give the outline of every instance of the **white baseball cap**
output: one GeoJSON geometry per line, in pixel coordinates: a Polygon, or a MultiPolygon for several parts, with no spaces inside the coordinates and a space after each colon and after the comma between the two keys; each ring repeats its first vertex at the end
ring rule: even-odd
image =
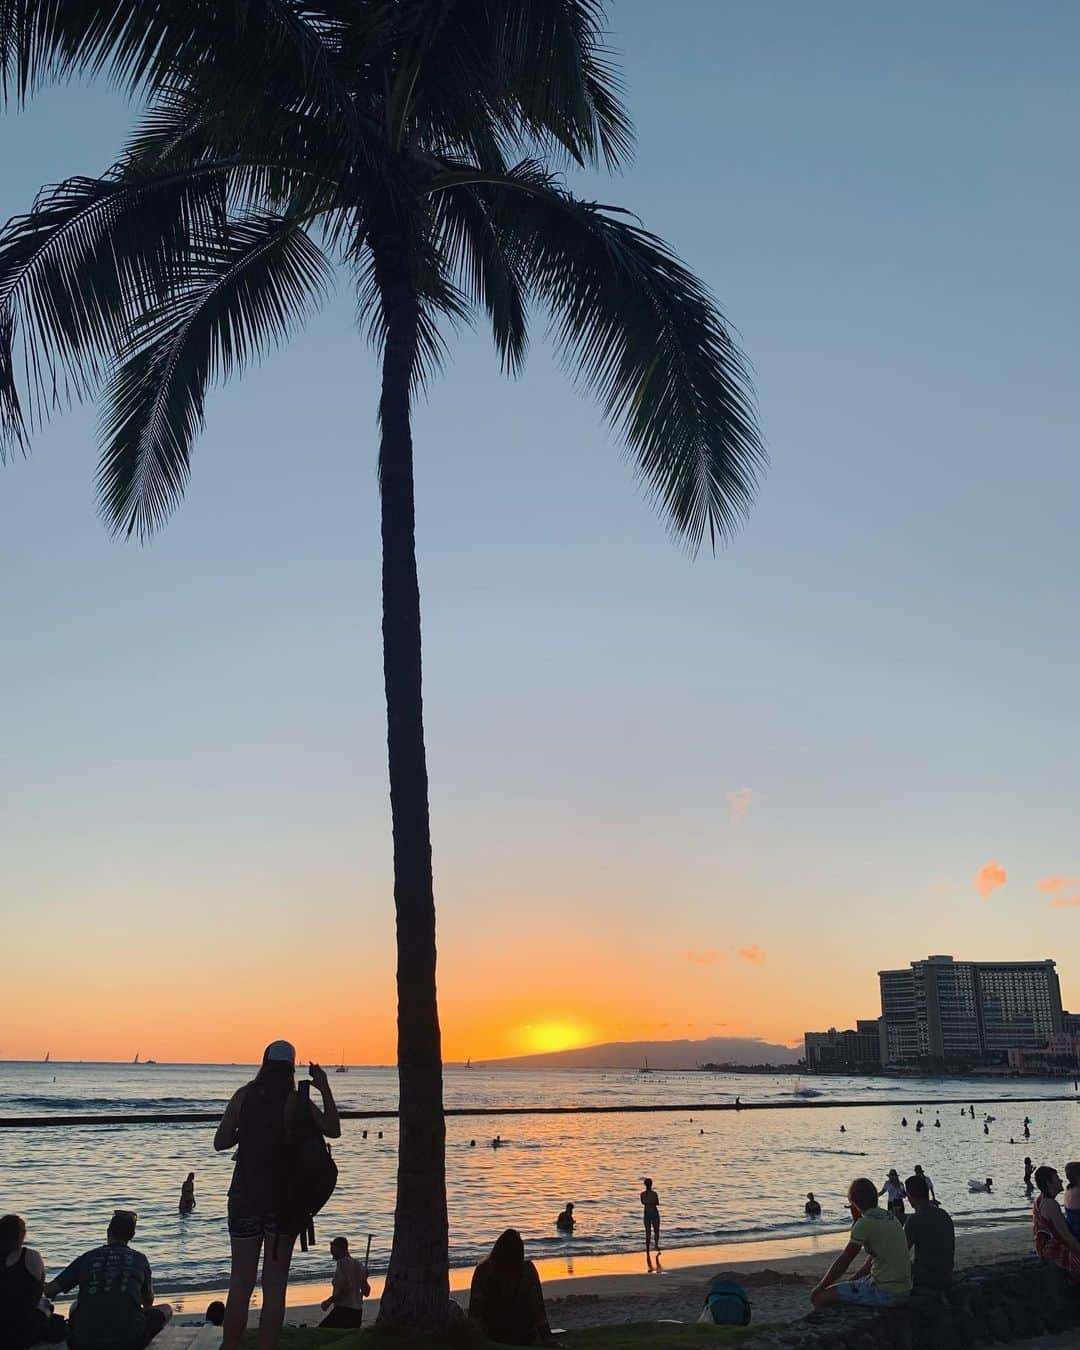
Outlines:
{"type": "Polygon", "coordinates": [[[267,1046],[263,1056],[264,1062],[285,1062],[295,1065],[296,1055],[295,1047],[289,1042],[285,1040],[276,1040],[267,1046]]]}

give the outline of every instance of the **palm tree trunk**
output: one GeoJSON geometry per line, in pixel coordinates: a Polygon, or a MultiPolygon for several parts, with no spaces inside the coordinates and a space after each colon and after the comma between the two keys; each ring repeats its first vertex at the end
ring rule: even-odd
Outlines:
{"type": "Polygon", "coordinates": [[[381,437],[380,457],[384,670],[388,717],[389,775],[392,817],[397,947],[399,1113],[399,1153],[393,1246],[378,1320],[423,1327],[443,1326],[448,1312],[448,1229],[445,1180],[445,1126],[443,1110],[441,1044],[436,995],[436,944],[427,773],[422,714],[420,606],[416,559],[413,461],[410,416],[410,388],[417,347],[418,305],[410,283],[404,250],[390,247],[377,264],[387,324],[380,409],[381,437]]]}

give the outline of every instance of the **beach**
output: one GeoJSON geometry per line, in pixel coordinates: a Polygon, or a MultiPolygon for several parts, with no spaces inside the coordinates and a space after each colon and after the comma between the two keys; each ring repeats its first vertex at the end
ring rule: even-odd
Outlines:
{"type": "MultiPolygon", "coordinates": [[[[661,1272],[647,1274],[642,1253],[578,1262],[572,1276],[556,1261],[538,1261],[552,1327],[570,1330],[596,1326],[662,1320],[695,1321],[702,1309],[707,1281],[720,1272],[742,1283],[751,1300],[754,1323],[790,1323],[809,1313],[809,1292],[843,1245],[843,1236],[827,1235],[816,1250],[790,1254],[791,1243],[782,1241],[748,1244],[722,1244],[709,1249],[674,1250],[663,1256],[661,1272]]],[[[957,1226],[956,1261],[958,1270],[1025,1255],[1032,1250],[1030,1222],[1014,1219],[987,1229],[957,1226]]],[[[324,1315],[317,1303],[329,1293],[329,1285],[291,1287],[289,1305],[285,1322],[293,1326],[315,1325],[324,1315]]],[[[200,1294],[197,1309],[192,1298],[172,1299],[180,1323],[199,1319],[211,1294],[200,1294]]],[[[467,1309],[470,1271],[458,1269],[451,1274],[451,1296],[467,1309]]],[[[378,1314],[378,1297],[367,1302],[365,1321],[370,1324],[378,1314]]],[[[251,1323],[257,1324],[257,1311],[253,1308],[251,1323]]]]}

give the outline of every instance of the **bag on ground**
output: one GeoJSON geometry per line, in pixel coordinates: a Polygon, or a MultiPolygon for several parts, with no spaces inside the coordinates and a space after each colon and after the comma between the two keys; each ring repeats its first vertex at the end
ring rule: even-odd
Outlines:
{"type": "Polygon", "coordinates": [[[751,1304],[746,1292],[738,1282],[721,1276],[715,1276],[710,1282],[706,1296],[703,1314],[699,1320],[721,1325],[748,1325],[751,1320],[751,1304]]]}

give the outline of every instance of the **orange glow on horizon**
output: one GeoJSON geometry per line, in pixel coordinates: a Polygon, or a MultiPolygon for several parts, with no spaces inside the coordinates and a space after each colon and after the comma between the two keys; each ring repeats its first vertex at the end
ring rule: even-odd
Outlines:
{"type": "Polygon", "coordinates": [[[520,1053],[532,1054],[554,1052],[584,1046],[595,1042],[599,1039],[593,1029],[571,1019],[548,1019],[524,1025],[518,1029],[515,1037],[520,1043],[520,1053]]]}

